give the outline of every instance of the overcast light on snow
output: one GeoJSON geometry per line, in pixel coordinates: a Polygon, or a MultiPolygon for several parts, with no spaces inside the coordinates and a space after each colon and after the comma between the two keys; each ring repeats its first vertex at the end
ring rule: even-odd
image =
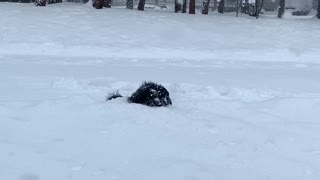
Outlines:
{"type": "Polygon", "coordinates": [[[191,180],[320,180],[320,43],[320,22],[312,16],[276,18],[276,14],[264,14],[258,19],[244,15],[236,18],[234,13],[201,15],[175,14],[172,9],[139,11],[116,8],[96,10],[89,5],[66,3],[37,7],[32,4],[0,3],[0,176],[0,180],[191,180]],[[118,90],[125,96],[129,96],[145,79],[163,84],[168,89],[173,103],[171,107],[152,108],[141,105],[127,103],[124,98],[105,102],[106,94],[118,90]]]}

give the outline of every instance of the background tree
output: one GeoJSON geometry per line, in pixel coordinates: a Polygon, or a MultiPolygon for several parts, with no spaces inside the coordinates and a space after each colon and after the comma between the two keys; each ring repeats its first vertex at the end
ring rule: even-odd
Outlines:
{"type": "MultiPolygon", "coordinates": [[[[62,3],[62,0],[48,0],[48,4],[61,3],[62,3]]],[[[27,0],[19,0],[19,2],[23,2],[21,3],[26,2],[28,2],[26,1],[30,2],[30,0],[29,1],[27,0]]]]}
{"type": "Polygon", "coordinates": [[[224,13],[225,0],[220,0],[219,4],[218,5],[218,12],[220,13],[224,13]]]}
{"type": "Polygon", "coordinates": [[[318,0],[313,0],[312,3],[312,9],[317,10],[318,2],[318,0]]]}
{"type": "Polygon", "coordinates": [[[111,8],[111,0],[104,0],[103,6],[107,8],[111,8]]]}
{"type": "Polygon", "coordinates": [[[317,18],[320,19],[320,0],[318,0],[317,13],[317,18]]]}
{"type": "Polygon", "coordinates": [[[258,19],[258,18],[263,7],[264,1],[265,0],[255,0],[255,15],[257,19],[258,19]]]}
{"type": "Polygon", "coordinates": [[[138,6],[138,10],[143,11],[144,11],[145,1],[146,0],[140,0],[138,6]]]}
{"type": "Polygon", "coordinates": [[[279,3],[278,18],[282,18],[285,10],[285,0],[280,0],[279,3]]]}
{"type": "Polygon", "coordinates": [[[183,0],[181,5],[180,1],[181,2],[182,1],[176,0],[175,1],[175,11],[176,13],[182,11],[182,13],[186,13],[187,1],[188,0],[183,0]]]}
{"type": "Polygon", "coordinates": [[[202,14],[208,14],[210,2],[210,0],[205,0],[203,1],[202,12],[201,10],[202,14]]]}
{"type": "Polygon", "coordinates": [[[183,0],[182,9],[182,13],[186,13],[187,1],[188,0],[183,0]]]}
{"type": "Polygon", "coordinates": [[[211,10],[215,11],[218,7],[218,1],[217,0],[213,0],[213,9],[211,10]]]}
{"type": "Polygon", "coordinates": [[[195,14],[195,0],[190,0],[189,3],[189,14],[195,14]]]}
{"type": "Polygon", "coordinates": [[[133,0],[127,0],[126,3],[126,8],[131,9],[133,9],[133,0]]]}
{"type": "Polygon", "coordinates": [[[176,13],[182,10],[182,7],[181,2],[180,4],[178,0],[175,0],[175,11],[176,13]]]}

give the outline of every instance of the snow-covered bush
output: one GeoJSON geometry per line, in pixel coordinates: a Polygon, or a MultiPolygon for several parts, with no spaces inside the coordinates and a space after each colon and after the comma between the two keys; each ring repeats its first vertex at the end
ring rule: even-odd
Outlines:
{"type": "Polygon", "coordinates": [[[36,0],[35,3],[36,6],[46,6],[46,0],[36,0]]]}

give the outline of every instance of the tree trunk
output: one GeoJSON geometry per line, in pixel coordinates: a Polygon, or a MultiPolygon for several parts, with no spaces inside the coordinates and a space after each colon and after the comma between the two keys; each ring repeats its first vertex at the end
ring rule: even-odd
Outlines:
{"type": "Polygon", "coordinates": [[[190,0],[189,5],[189,14],[195,14],[195,0],[190,0]]]}
{"type": "Polygon", "coordinates": [[[107,8],[111,8],[111,0],[104,0],[103,6],[107,8]]]}
{"type": "Polygon", "coordinates": [[[259,13],[260,5],[260,0],[255,0],[255,16],[257,20],[259,17],[259,15],[260,11],[259,13]]]}
{"type": "Polygon", "coordinates": [[[320,0],[318,0],[317,14],[317,18],[320,19],[320,0]]]}
{"type": "Polygon", "coordinates": [[[104,0],[92,0],[92,6],[97,9],[102,9],[103,8],[104,0]]]}
{"type": "Polygon", "coordinates": [[[182,13],[186,13],[187,1],[188,0],[183,0],[182,9],[182,13]]]}
{"type": "Polygon", "coordinates": [[[236,5],[236,17],[238,17],[239,13],[240,6],[242,6],[242,0],[239,2],[239,0],[237,0],[236,5]]]}
{"type": "Polygon", "coordinates": [[[218,2],[219,1],[215,0],[213,2],[213,7],[212,11],[215,11],[218,7],[218,2]]]}
{"type": "MultiPolygon", "coordinates": [[[[48,4],[61,3],[62,3],[62,0],[48,0],[48,4]]],[[[24,2],[24,0],[20,0],[19,2],[24,2]]],[[[29,2],[30,2],[30,1],[29,0],[29,2]]]]}
{"type": "Polygon", "coordinates": [[[318,4],[318,0],[313,0],[312,3],[312,9],[317,10],[318,4]]]}
{"type": "Polygon", "coordinates": [[[175,0],[175,11],[176,13],[182,10],[182,7],[178,0],[175,0]]]}
{"type": "Polygon", "coordinates": [[[138,10],[140,11],[144,11],[145,1],[146,0],[140,0],[138,6],[138,10]]]}
{"type": "Polygon", "coordinates": [[[129,9],[133,9],[133,0],[127,0],[126,3],[126,8],[129,9]]]}
{"type": "Polygon", "coordinates": [[[210,0],[206,0],[203,2],[202,13],[202,14],[206,14],[207,15],[209,10],[210,0]]]}
{"type": "Polygon", "coordinates": [[[46,0],[36,0],[35,3],[36,6],[46,6],[46,0]]]}
{"type": "Polygon", "coordinates": [[[220,0],[218,7],[218,12],[220,13],[224,13],[224,10],[225,0],[220,0]]]}
{"type": "Polygon", "coordinates": [[[279,3],[278,18],[282,18],[285,10],[285,0],[280,0],[279,3]]]}
{"type": "Polygon", "coordinates": [[[241,13],[249,14],[250,13],[249,10],[250,9],[249,6],[249,1],[247,0],[245,0],[241,7],[241,13]]]}

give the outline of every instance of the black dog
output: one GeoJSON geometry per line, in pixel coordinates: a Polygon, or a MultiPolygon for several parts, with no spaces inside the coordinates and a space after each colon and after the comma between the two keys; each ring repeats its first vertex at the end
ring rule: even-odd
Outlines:
{"type": "MultiPolygon", "coordinates": [[[[130,103],[136,103],[145,105],[153,107],[158,107],[172,105],[172,102],[169,96],[169,92],[162,85],[154,83],[155,82],[144,82],[131,96],[126,99],[130,103]]],[[[122,97],[122,96],[118,91],[112,94],[111,94],[107,97],[107,101],[110,100],[120,97],[122,97]]]]}

